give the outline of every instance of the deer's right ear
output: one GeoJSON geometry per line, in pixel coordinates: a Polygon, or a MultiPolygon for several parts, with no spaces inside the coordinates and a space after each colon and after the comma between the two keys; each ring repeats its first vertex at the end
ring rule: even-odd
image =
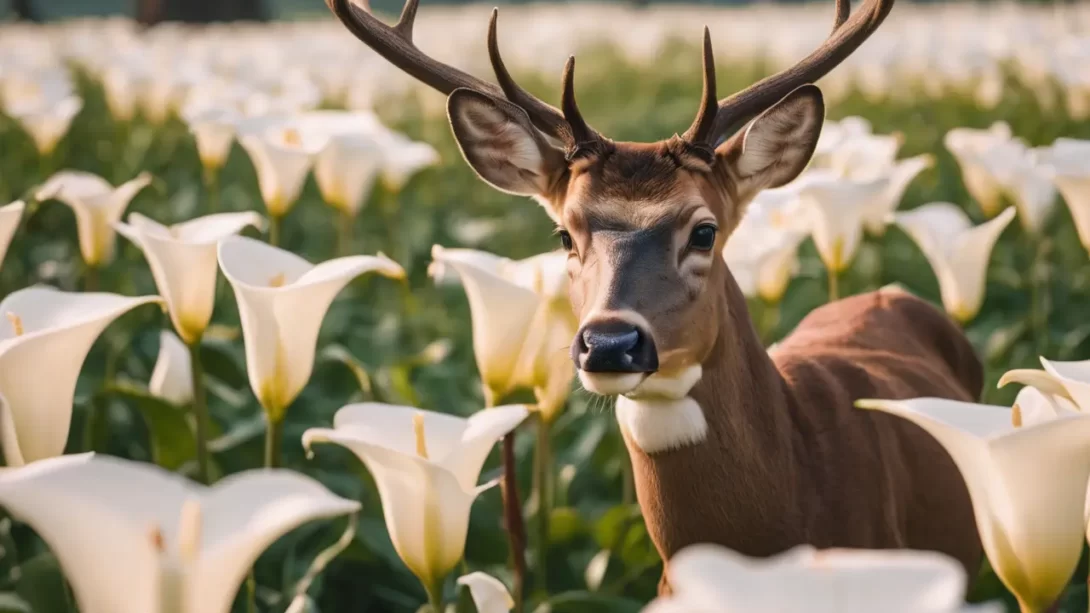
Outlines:
{"type": "Polygon", "coordinates": [[[456,139],[465,159],[481,178],[499,190],[514,194],[547,198],[558,177],[568,167],[563,151],[549,143],[541,132],[534,128],[526,112],[517,106],[474,90],[461,88],[452,92],[447,100],[448,116],[456,139]]]}

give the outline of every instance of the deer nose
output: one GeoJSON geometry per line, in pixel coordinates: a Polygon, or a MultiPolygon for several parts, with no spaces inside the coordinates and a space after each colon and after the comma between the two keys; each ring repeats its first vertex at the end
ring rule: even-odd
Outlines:
{"type": "Polygon", "coordinates": [[[576,335],[575,341],[572,345],[572,358],[578,368],[586,372],[619,373],[634,373],[653,372],[658,369],[658,357],[653,340],[650,335],[631,323],[619,321],[607,321],[586,323],[576,335]]]}

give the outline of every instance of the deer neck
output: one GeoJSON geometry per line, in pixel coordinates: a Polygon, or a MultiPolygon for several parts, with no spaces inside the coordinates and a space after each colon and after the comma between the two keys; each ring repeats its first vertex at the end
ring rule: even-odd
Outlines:
{"type": "Polygon", "coordinates": [[[718,334],[713,350],[700,365],[653,385],[656,393],[617,398],[617,416],[633,461],[637,492],[652,538],[665,556],[688,544],[711,537],[716,541],[758,556],[766,546],[797,539],[789,520],[767,535],[768,517],[793,517],[798,511],[798,470],[791,439],[789,388],[768,355],[750,319],[744,296],[724,269],[720,273],[722,292],[717,298],[718,334]]]}

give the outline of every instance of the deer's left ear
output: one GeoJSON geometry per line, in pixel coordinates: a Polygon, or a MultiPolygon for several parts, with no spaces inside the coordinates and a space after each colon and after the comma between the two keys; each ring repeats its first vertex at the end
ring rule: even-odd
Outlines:
{"type": "Polygon", "coordinates": [[[793,91],[750,123],[749,128],[733,137],[716,149],[720,162],[731,165],[730,175],[736,179],[739,195],[747,199],[764,189],[779,187],[795,179],[806,166],[815,150],[824,120],[825,110],[822,94],[816,85],[803,85],[793,91]]]}

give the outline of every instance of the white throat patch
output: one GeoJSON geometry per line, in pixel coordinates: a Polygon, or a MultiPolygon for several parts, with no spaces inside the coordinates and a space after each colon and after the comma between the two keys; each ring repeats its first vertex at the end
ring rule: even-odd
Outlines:
{"type": "Polygon", "coordinates": [[[701,407],[688,394],[702,376],[702,367],[696,364],[668,378],[657,373],[647,379],[633,391],[617,398],[616,409],[617,418],[623,430],[644,453],[651,454],[676,449],[702,442],[707,436],[707,422],[701,407]]]}

